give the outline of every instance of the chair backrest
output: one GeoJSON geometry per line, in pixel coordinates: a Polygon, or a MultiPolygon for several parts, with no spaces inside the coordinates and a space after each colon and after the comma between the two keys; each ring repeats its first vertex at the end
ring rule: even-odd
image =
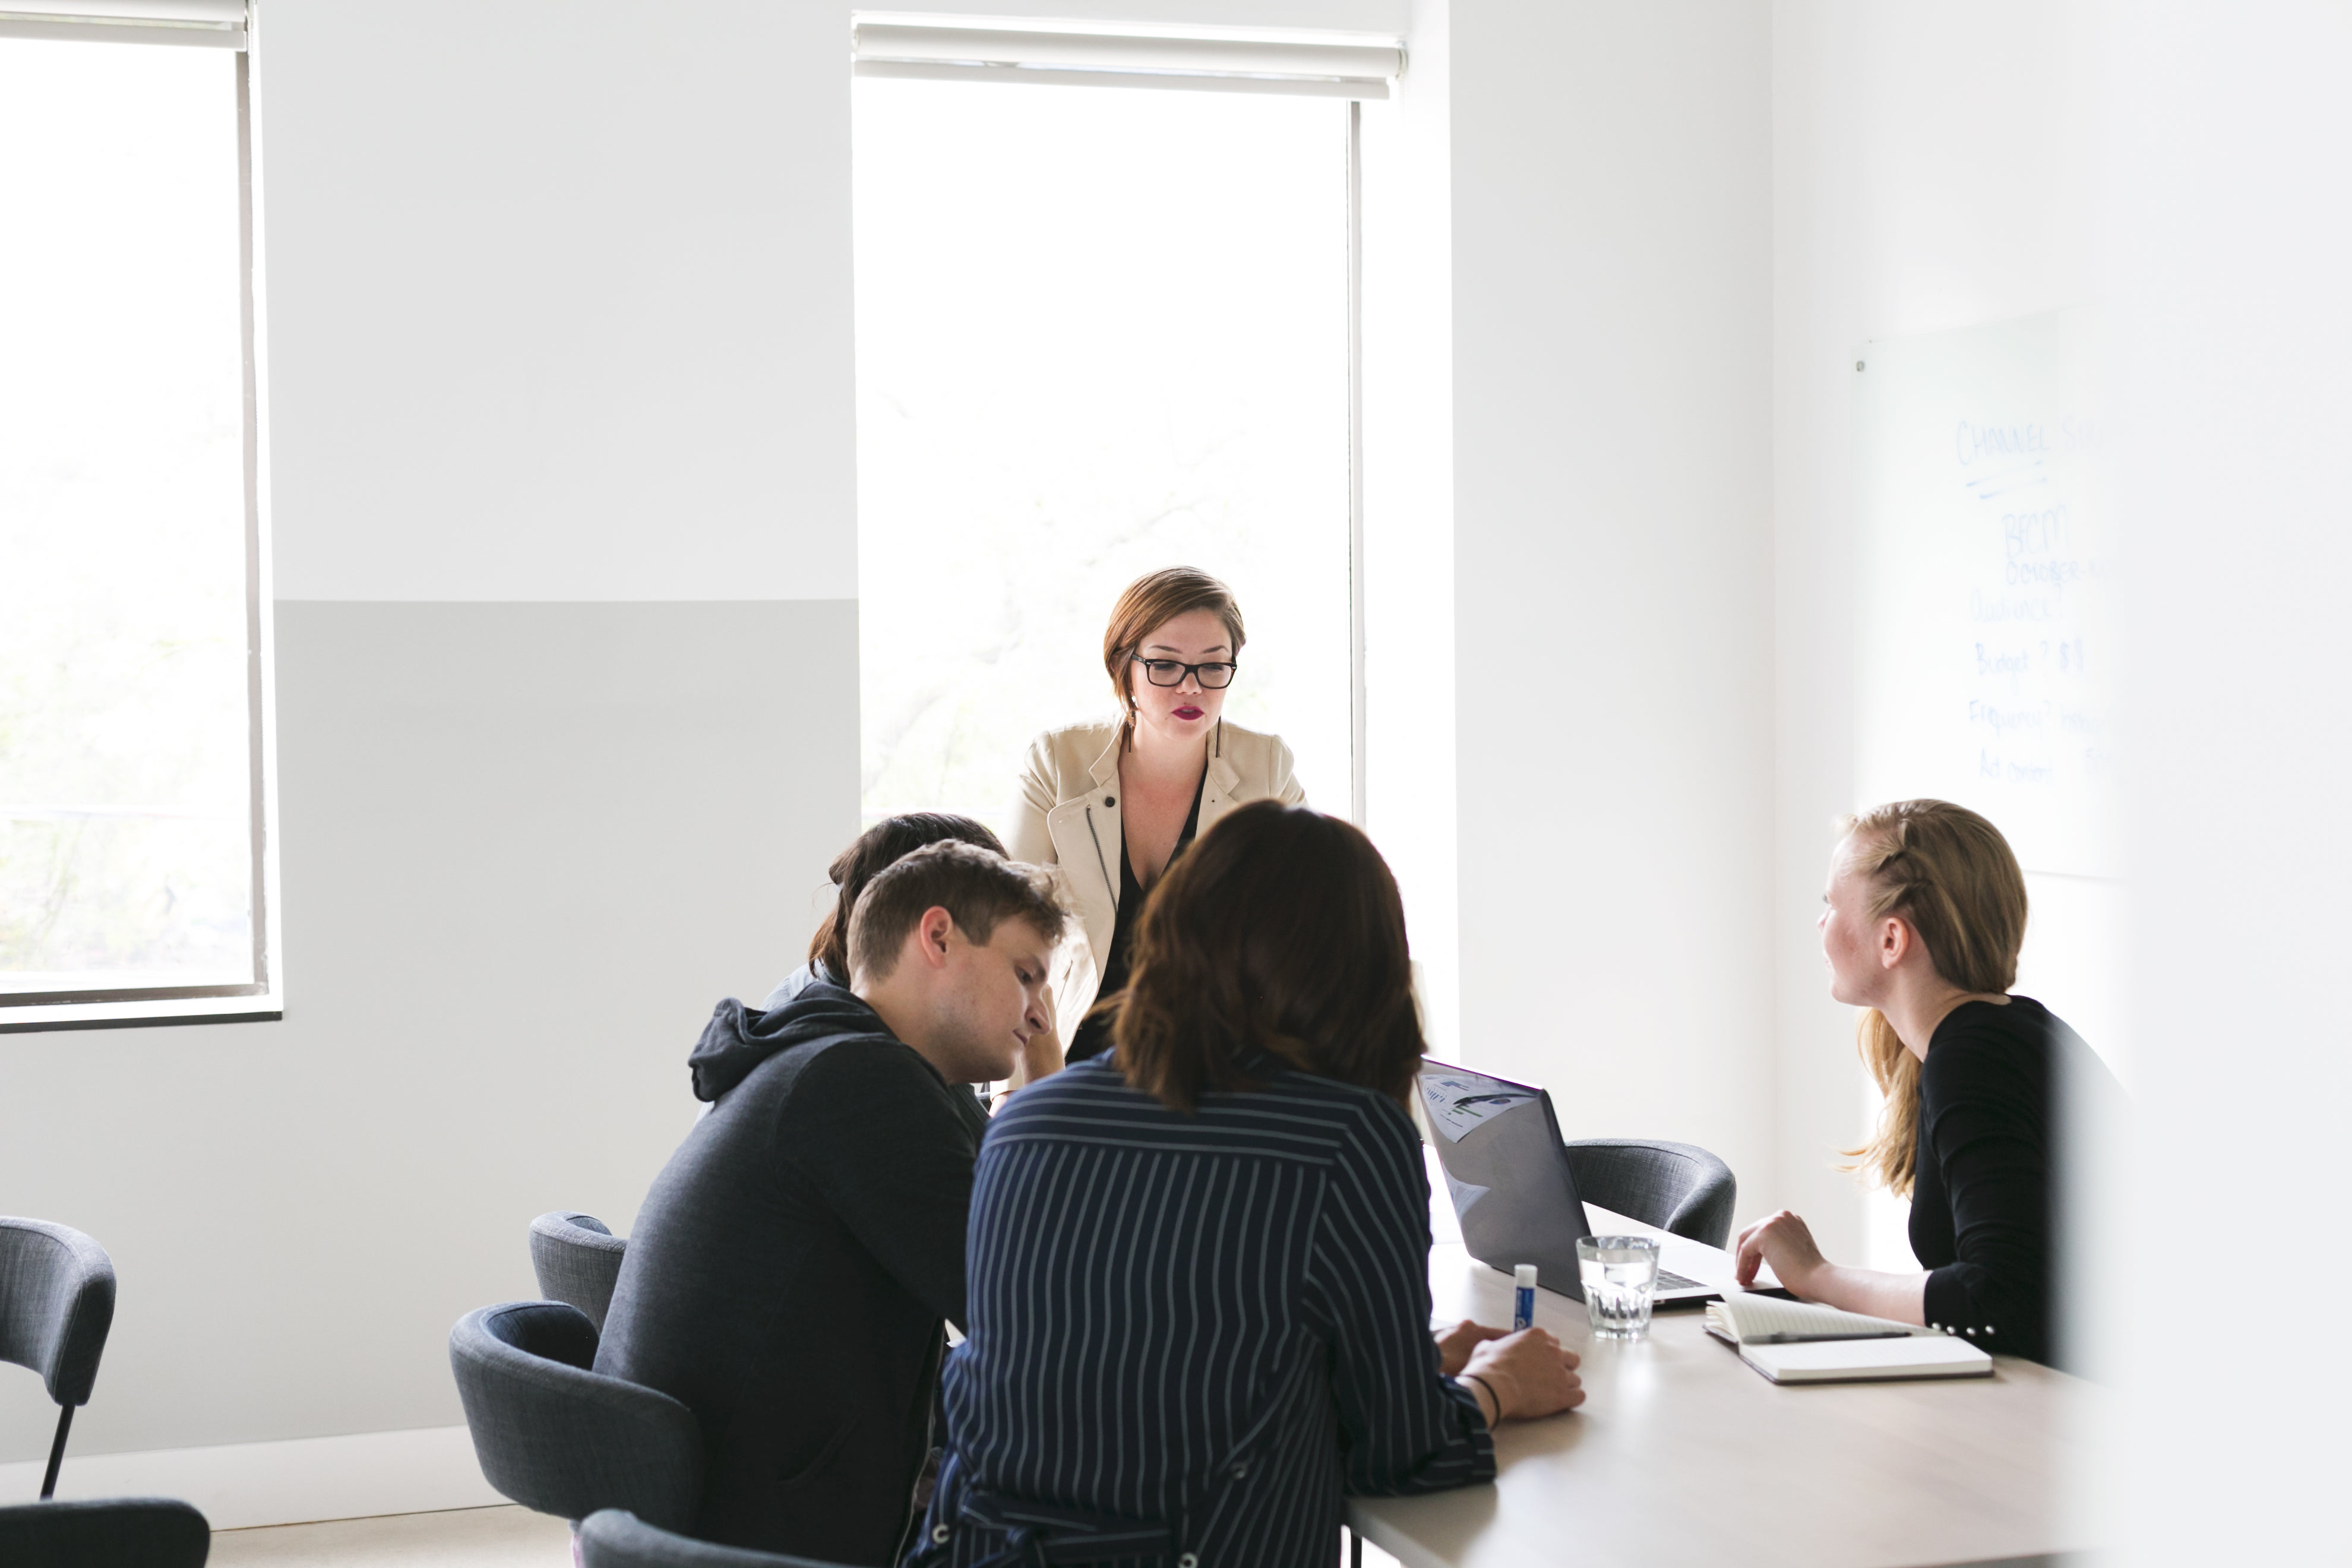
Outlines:
{"type": "Polygon", "coordinates": [[[202,1568],[209,1551],[210,1529],[203,1513],[185,1502],[161,1499],[128,1498],[98,1500],[47,1501],[0,1508],[0,1561],[12,1568],[202,1568]]]}
{"type": "Polygon", "coordinates": [[[530,1223],[529,1246],[534,1270],[542,1297],[572,1305],[584,1313],[602,1334],[625,1251],[625,1239],[612,1236],[607,1226],[593,1215],[557,1210],[539,1216],[530,1223]]]}
{"type": "Polygon", "coordinates": [[[647,1524],[625,1510],[607,1510],[591,1517],[580,1525],[578,1543],[583,1568],[838,1568],[832,1564],[793,1555],[772,1553],[698,1542],[647,1524]]]}
{"type": "Polygon", "coordinates": [[[1651,1140],[1570,1140],[1564,1145],[1578,1191],[1584,1200],[1666,1231],[1720,1248],[1727,1245],[1737,1198],[1736,1180],[1727,1164],[1708,1152],[1695,1145],[1651,1140]]]}
{"type": "Polygon", "coordinates": [[[111,1262],[104,1249],[88,1236],[66,1226],[33,1219],[0,1216],[0,1359],[31,1369],[42,1376],[50,1397],[61,1406],[79,1406],[89,1401],[114,1312],[116,1280],[111,1262]]]}
{"type": "Polygon", "coordinates": [[[535,1510],[576,1521],[604,1508],[624,1508],[667,1526],[689,1526],[699,1504],[703,1470],[701,1437],[694,1417],[685,1405],[663,1393],[591,1371],[598,1342],[597,1331],[576,1308],[554,1301],[521,1301],[483,1308],[458,1321],[449,1338],[452,1368],[483,1475],[501,1494],[535,1510]]]}

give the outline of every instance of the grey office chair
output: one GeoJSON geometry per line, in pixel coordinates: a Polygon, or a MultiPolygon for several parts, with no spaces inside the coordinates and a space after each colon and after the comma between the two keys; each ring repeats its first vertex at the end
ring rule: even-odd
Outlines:
{"type": "Polygon", "coordinates": [[[44,1501],[0,1508],[0,1561],[12,1568],[202,1568],[208,1555],[210,1531],[205,1516],[186,1502],[158,1499],[129,1498],[99,1500],[44,1501]]]}
{"type": "Polygon", "coordinates": [[[1564,1145],[1576,1187],[1583,1199],[1673,1234],[1721,1248],[1727,1244],[1736,1204],[1736,1179],[1727,1165],[1706,1150],[1688,1144],[1648,1140],[1570,1140],[1564,1145]]]}
{"type": "Polygon", "coordinates": [[[66,1226],[38,1220],[0,1216],[0,1359],[37,1372],[60,1410],[40,1494],[44,1500],[53,1496],[74,1410],[89,1401],[113,1315],[117,1280],[109,1255],[89,1237],[66,1226]]]}
{"type": "Polygon", "coordinates": [[[599,1336],[585,1316],[569,1304],[528,1300],[484,1308],[461,1319],[451,1332],[449,1357],[483,1476],[502,1494],[527,1507],[576,1521],[605,1508],[625,1508],[660,1525],[682,1528],[692,1523],[700,1498],[704,1460],[698,1426],[688,1407],[665,1394],[592,1371],[599,1336]]]}
{"type": "Polygon", "coordinates": [[[589,1215],[557,1210],[539,1216],[530,1223],[529,1243],[536,1279],[543,1298],[578,1307],[602,1334],[625,1254],[625,1239],[613,1237],[603,1222],[589,1215]]]}
{"type": "Polygon", "coordinates": [[[583,1521],[578,1533],[582,1568],[837,1568],[833,1564],[793,1555],[772,1553],[698,1542],[647,1524],[623,1510],[607,1510],[583,1521]]]}

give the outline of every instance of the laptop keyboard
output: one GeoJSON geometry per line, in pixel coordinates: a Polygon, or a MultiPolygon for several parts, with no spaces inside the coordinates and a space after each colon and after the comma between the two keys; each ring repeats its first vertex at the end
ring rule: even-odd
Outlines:
{"type": "Polygon", "coordinates": [[[1657,1277],[1657,1288],[1663,1289],[1673,1289],[1698,1288],[1702,1282],[1681,1276],[1671,1271],[1661,1268],[1657,1277]]]}

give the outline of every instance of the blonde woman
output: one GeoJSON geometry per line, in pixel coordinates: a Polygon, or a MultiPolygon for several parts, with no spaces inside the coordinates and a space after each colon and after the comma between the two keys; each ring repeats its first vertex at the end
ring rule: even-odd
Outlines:
{"type": "Polygon", "coordinates": [[[1146,896],[1178,854],[1235,805],[1260,798],[1303,804],[1289,749],[1280,739],[1225,721],[1221,711],[1245,640],[1241,611],[1224,584],[1195,569],[1176,566],[1139,577],[1119,595],[1106,631],[1102,653],[1119,717],[1048,731],[1033,741],[1022,772],[1011,839],[1015,860],[1062,867],[1077,928],[1061,952],[1052,990],[1060,1037],[1071,1062],[1095,1056],[1108,1046],[1108,1016],[1089,1016],[1098,998],[1115,995],[1125,984],[1133,931],[1146,896]]]}
{"type": "Polygon", "coordinates": [[[1853,1153],[1870,1175],[1911,1204],[1909,1240],[1923,1272],[1893,1274],[1833,1264],[1824,1258],[1802,1219],[1784,1210],[1744,1230],[1738,1242],[1738,1279],[1749,1284],[1763,1263],[1797,1296],[1848,1310],[1963,1334],[1989,1350],[2055,1363],[2057,1205],[2063,1190],[2063,1094],[2119,1094],[2103,1064],[2065,1024],[2032,998],[2010,994],[2029,911],[2022,871],[2000,832],[1980,815],[1938,800],[1888,804],[1848,821],[1832,859],[1820,926],[1834,999],[1864,1009],[1859,1046],[1886,1100],[1875,1138],[1853,1153]]]}

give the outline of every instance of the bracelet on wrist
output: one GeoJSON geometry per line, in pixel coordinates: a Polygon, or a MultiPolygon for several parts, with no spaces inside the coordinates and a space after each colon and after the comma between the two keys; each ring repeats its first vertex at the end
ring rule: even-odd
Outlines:
{"type": "Polygon", "coordinates": [[[1502,1419],[1504,1406],[1499,1395],[1484,1376],[1466,1372],[1459,1375],[1465,1380],[1475,1383],[1485,1391],[1493,1402],[1495,1413],[1490,1425],[1502,1419]]]}

